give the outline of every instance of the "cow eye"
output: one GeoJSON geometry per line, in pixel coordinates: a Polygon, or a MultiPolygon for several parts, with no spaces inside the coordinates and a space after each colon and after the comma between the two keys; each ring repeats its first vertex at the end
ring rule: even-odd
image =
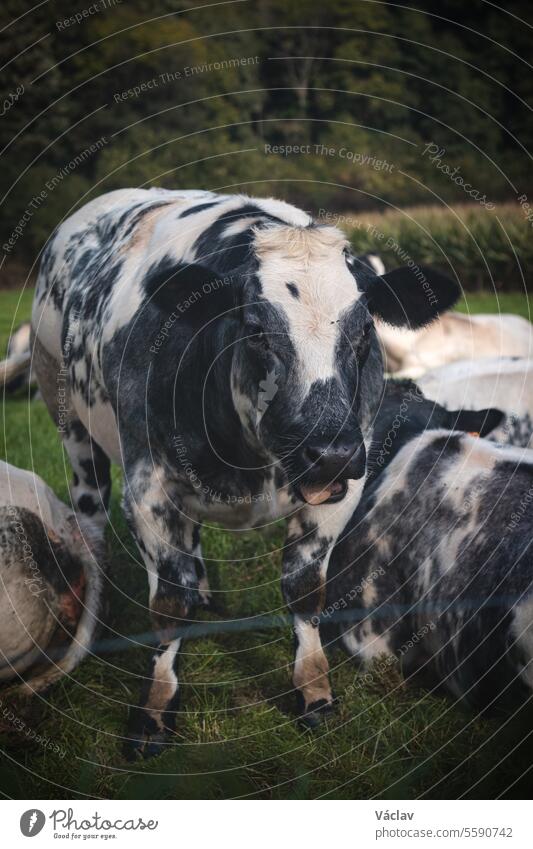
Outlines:
{"type": "Polygon", "coordinates": [[[248,345],[254,349],[262,351],[266,351],[269,350],[270,346],[268,338],[264,331],[263,327],[258,323],[254,322],[250,322],[245,325],[244,332],[245,330],[245,340],[248,345]]]}

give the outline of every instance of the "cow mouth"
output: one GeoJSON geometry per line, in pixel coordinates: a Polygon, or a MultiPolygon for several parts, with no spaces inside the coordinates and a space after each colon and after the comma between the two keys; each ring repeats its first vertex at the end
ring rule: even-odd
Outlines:
{"type": "Polygon", "coordinates": [[[348,481],[345,479],[326,483],[301,484],[298,488],[298,493],[303,501],[312,506],[335,503],[340,501],[346,496],[348,489],[348,481]]]}

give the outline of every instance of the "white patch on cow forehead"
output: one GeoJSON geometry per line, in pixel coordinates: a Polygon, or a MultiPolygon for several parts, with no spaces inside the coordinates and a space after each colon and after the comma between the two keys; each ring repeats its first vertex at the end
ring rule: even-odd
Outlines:
{"type": "Polygon", "coordinates": [[[249,228],[260,220],[259,216],[253,218],[245,217],[238,220],[227,225],[224,230],[222,236],[224,238],[230,238],[241,234],[247,231],[249,228]]]}
{"type": "Polygon", "coordinates": [[[259,262],[259,278],[263,297],[282,308],[286,317],[292,343],[296,350],[303,380],[308,388],[315,380],[330,378],[335,372],[335,349],[341,333],[339,321],[343,314],[354,305],[360,296],[354,277],[347,268],[344,252],[349,243],[340,231],[332,227],[311,227],[273,226],[255,231],[254,249],[259,262]]]}

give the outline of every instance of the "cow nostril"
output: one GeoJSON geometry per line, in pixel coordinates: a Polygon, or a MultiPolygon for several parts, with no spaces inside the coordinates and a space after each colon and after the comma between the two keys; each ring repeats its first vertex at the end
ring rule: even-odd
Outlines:
{"type": "Polygon", "coordinates": [[[353,445],[347,444],[327,445],[309,445],[304,448],[303,455],[306,462],[322,472],[330,474],[341,474],[354,460],[358,462],[362,458],[361,451],[361,446],[353,445]]]}
{"type": "Polygon", "coordinates": [[[316,464],[321,462],[324,458],[326,449],[321,447],[315,446],[305,446],[304,453],[305,459],[312,463],[316,464]]]}

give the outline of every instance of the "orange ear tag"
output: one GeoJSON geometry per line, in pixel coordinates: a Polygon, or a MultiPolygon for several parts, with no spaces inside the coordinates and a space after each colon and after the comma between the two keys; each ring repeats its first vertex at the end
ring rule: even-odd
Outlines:
{"type": "Polygon", "coordinates": [[[468,435],[479,438],[480,437],[480,433],[478,432],[468,432],[468,435]]]}

